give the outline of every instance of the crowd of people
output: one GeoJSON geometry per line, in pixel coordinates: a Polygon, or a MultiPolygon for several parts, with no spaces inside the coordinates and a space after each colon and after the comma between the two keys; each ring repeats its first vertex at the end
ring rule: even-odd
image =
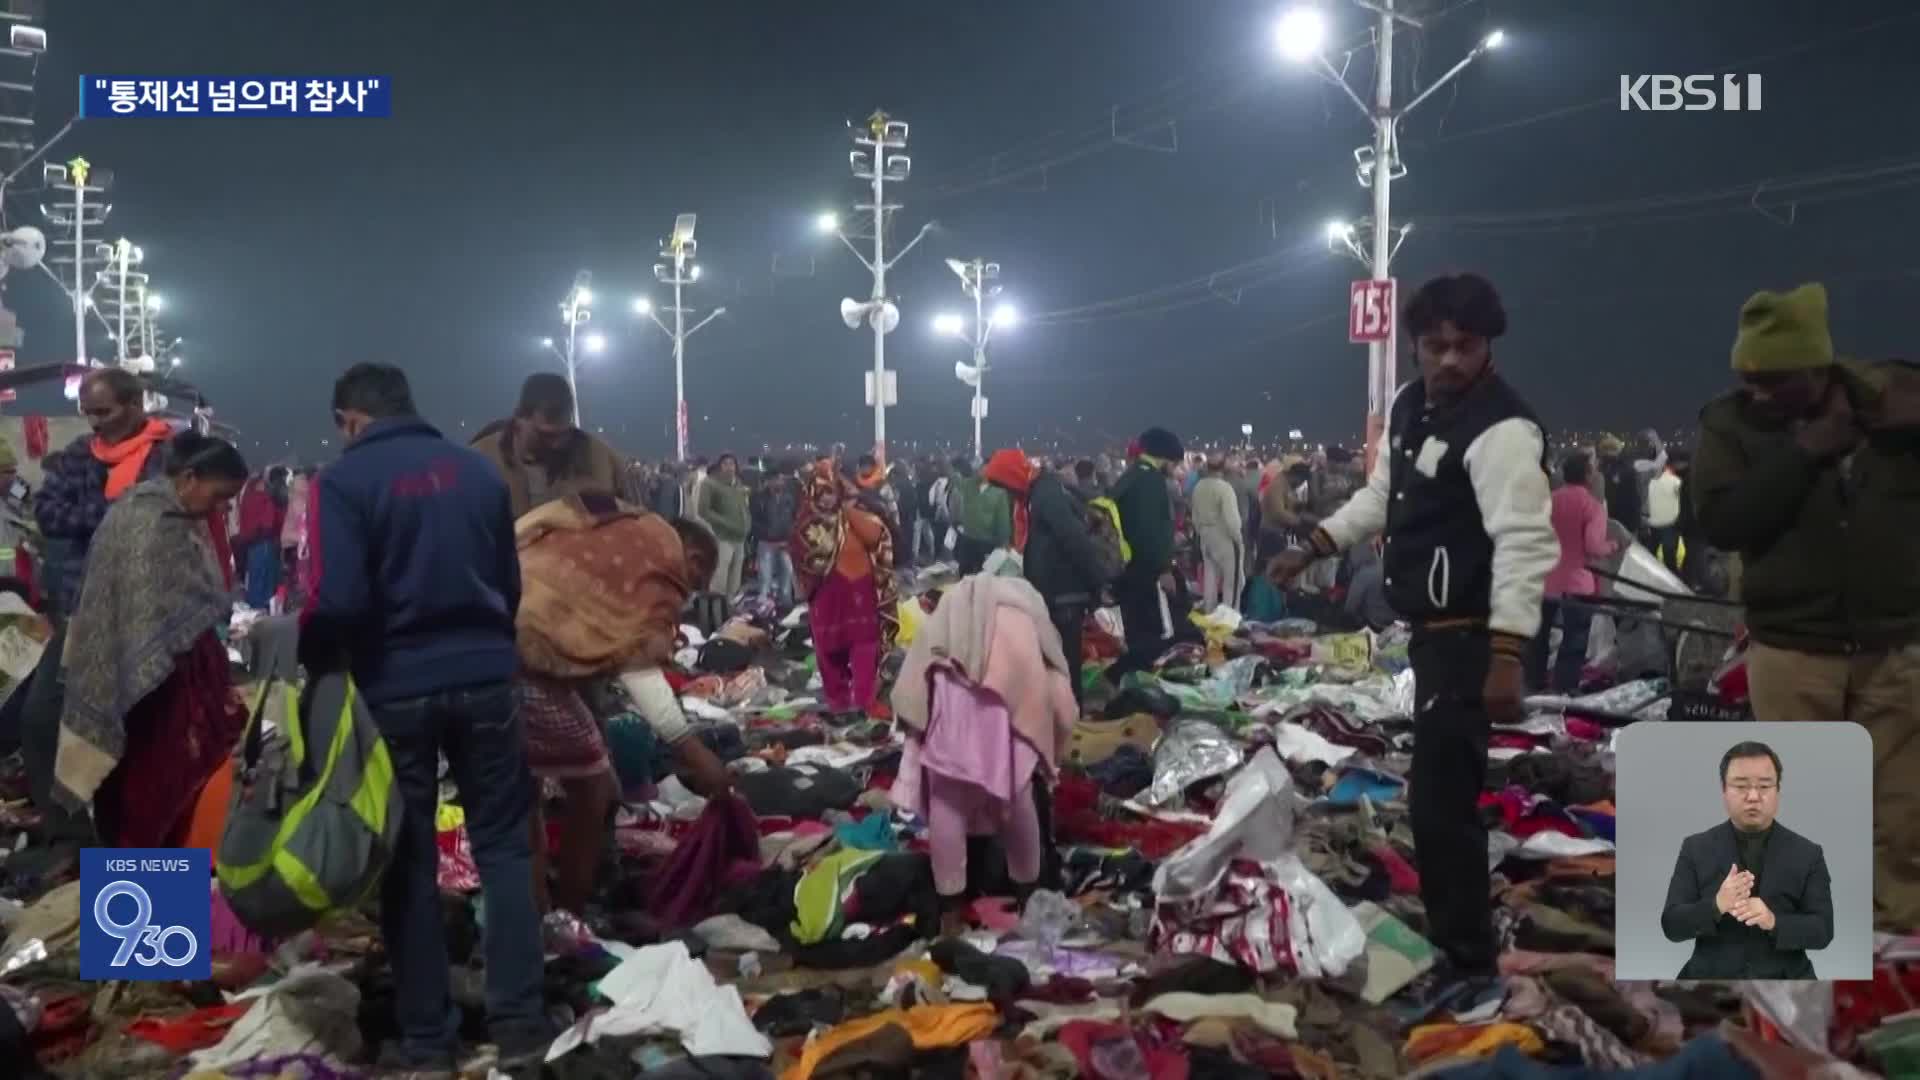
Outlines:
{"type": "Polygon", "coordinates": [[[1876,924],[1920,927],[1920,853],[1909,777],[1920,764],[1913,723],[1920,699],[1920,392],[1913,368],[1836,359],[1819,286],[1756,295],[1739,314],[1732,390],[1704,407],[1695,447],[1670,447],[1654,432],[1577,447],[1555,437],[1494,359],[1508,316],[1487,280],[1460,274],[1416,290],[1403,315],[1419,373],[1397,396],[1372,464],[1335,446],[1197,456],[1164,427],[1147,428],[1122,454],[1046,460],[1009,447],[980,462],[856,457],[637,464],[573,423],[574,399],[563,375],[529,376],[512,413],[462,447],[422,417],[400,368],[363,362],[338,377],[330,405],[346,449],[324,468],[251,468],[228,442],[147,417],[136,377],[105,369],[85,379],[80,402],[93,434],[50,455],[33,510],[40,531],[39,590],[55,631],[16,715],[33,801],[78,834],[120,847],[183,844],[198,791],[227,758],[245,721],[219,635],[237,596],[254,609],[299,613],[299,658],[309,676],[348,671],[386,743],[406,813],[379,907],[403,1035],[384,1063],[428,1072],[451,1068],[458,1045],[435,865],[440,761],[458,788],[484,897],[487,1016],[505,1068],[539,1061],[554,1035],[540,1002],[544,945],[585,927],[619,791],[603,726],[608,698],[643,717],[694,793],[721,799],[735,780],[691,726],[665,674],[691,605],[757,600],[782,613],[804,603],[826,714],[836,722],[898,722],[919,787],[894,796],[930,821],[935,882],[952,918],[964,887],[965,835],[982,825],[1005,836],[1013,880],[1030,889],[1054,861],[1049,788],[1073,720],[1194,632],[1189,614],[1227,608],[1250,621],[1304,614],[1330,627],[1409,625],[1417,702],[1409,803],[1430,939],[1463,978],[1495,972],[1482,794],[1490,725],[1517,718],[1527,693],[1580,689],[1602,580],[1592,567],[1639,540],[1689,589],[1744,603],[1752,713],[1760,719],[1857,720],[1875,734],[1876,924]],[[901,588],[917,571],[951,564],[955,575],[894,678],[885,669],[901,632],[901,588]],[[1083,635],[1098,609],[1117,608],[1125,641],[1101,687],[1082,681],[1083,635]],[[549,829],[543,783],[559,791],[557,826],[549,829]]]}

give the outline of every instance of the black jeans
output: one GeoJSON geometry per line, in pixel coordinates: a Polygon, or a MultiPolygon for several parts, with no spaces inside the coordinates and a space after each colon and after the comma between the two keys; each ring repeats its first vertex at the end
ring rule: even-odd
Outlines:
{"type": "Polygon", "coordinates": [[[1131,672],[1149,670],[1167,648],[1167,638],[1161,612],[1159,575],[1129,571],[1116,582],[1114,589],[1122,617],[1127,651],[1106,671],[1106,677],[1117,686],[1131,672]]]}
{"type": "Polygon", "coordinates": [[[1680,550],[1681,534],[1677,525],[1660,527],[1650,527],[1654,552],[1660,557],[1669,570],[1677,575],[1681,574],[1680,550]]]}
{"type": "Polygon", "coordinates": [[[372,715],[388,749],[405,809],[397,849],[384,881],[380,921],[395,979],[402,1054],[414,1063],[441,1065],[458,1051],[459,1013],[451,1001],[445,922],[437,881],[438,851],[435,841],[438,757],[444,753],[457,786],[485,904],[484,954],[489,1035],[505,1053],[522,1053],[550,1038],[543,1000],[543,943],[534,895],[529,821],[535,787],[525,759],[524,737],[509,684],[503,682],[451,690],[373,707],[372,715]]]}
{"type": "Polygon", "coordinates": [[[1074,696],[1077,703],[1083,698],[1082,682],[1084,622],[1088,608],[1084,602],[1054,600],[1049,598],[1047,602],[1050,620],[1061,636],[1062,647],[1074,696]]]}
{"type": "Polygon", "coordinates": [[[1495,969],[1497,949],[1492,926],[1487,835],[1477,804],[1486,779],[1490,723],[1482,700],[1483,684],[1490,662],[1490,642],[1482,629],[1415,630],[1408,650],[1416,682],[1415,741],[1410,775],[1409,806],[1422,899],[1428,920],[1428,937],[1462,973],[1489,974],[1495,969]]]}

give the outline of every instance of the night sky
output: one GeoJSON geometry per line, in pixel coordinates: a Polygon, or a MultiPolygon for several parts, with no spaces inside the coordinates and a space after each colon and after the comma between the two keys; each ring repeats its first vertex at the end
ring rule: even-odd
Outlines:
{"type": "MultiPolygon", "coordinates": [[[[964,301],[943,257],[992,259],[1028,323],[997,342],[988,442],[1113,444],[1153,422],[1212,439],[1298,427],[1329,441],[1360,431],[1366,353],[1345,340],[1346,285],[1362,268],[1322,242],[1326,220],[1366,214],[1351,155],[1370,133],[1351,101],[1276,55],[1269,34],[1283,4],[1247,0],[995,0],[991,2],[299,2],[55,0],[38,110],[42,139],[72,116],[77,74],[386,74],[395,85],[392,120],[180,118],[84,121],[50,154],[116,170],[109,234],[141,243],[194,378],[255,455],[327,456],[331,379],[355,360],[390,360],[410,371],[422,411],[455,437],[509,411],[522,376],[559,366],[536,342],[563,333],[556,307],[577,268],[592,269],[610,349],[581,371],[585,423],[638,456],[671,452],[672,374],[666,335],[628,311],[677,212],[697,211],[703,279],[691,304],[730,308],[688,346],[694,452],[871,439],[861,388],[872,340],[838,321],[839,298],[868,293],[867,271],[811,221],[857,200],[845,124],[881,106],[912,125],[913,180],[900,188],[896,237],[941,225],[893,274],[904,321],[888,343],[902,398],[888,421],[893,439],[968,440],[967,391],[951,373],[965,346],[930,333],[931,317],[964,301]]],[[[1438,17],[1395,45],[1400,100],[1434,79],[1496,25],[1508,38],[1406,122],[1394,218],[1416,222],[1394,268],[1404,288],[1445,269],[1483,271],[1503,289],[1513,325],[1495,357],[1552,429],[1680,425],[1728,382],[1727,353],[1738,303],[1751,290],[1822,278],[1831,288],[1835,339],[1843,353],[1909,356],[1919,260],[1920,107],[1914,103],[1920,7],[1909,0],[1406,0],[1409,11],[1438,17]],[[1619,74],[1761,72],[1764,112],[1619,112],[1619,74]]],[[[64,359],[72,337],[59,293],[40,276],[9,292],[29,335],[22,362],[64,359]]],[[[1337,46],[1364,45],[1369,19],[1355,6],[1324,0],[1337,46]]],[[[9,221],[37,223],[36,193],[10,193],[9,221]]],[[[1370,48],[1351,56],[1355,86],[1372,83],[1370,48]]]]}

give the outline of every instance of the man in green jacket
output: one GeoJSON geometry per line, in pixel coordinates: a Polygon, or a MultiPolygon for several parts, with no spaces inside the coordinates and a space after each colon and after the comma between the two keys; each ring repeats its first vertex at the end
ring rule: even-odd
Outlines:
{"type": "Polygon", "coordinates": [[[1920,370],[1900,362],[1868,363],[1836,360],[1828,327],[1826,291],[1817,283],[1782,293],[1758,292],[1742,307],[1731,361],[1742,385],[1705,406],[1690,488],[1699,529],[1713,546],[1739,554],[1750,646],[1748,672],[1754,713],[1761,721],[1848,720],[1867,728],[1874,746],[1875,925],[1905,932],[1920,923],[1920,709],[1920,370]]]}
{"type": "Polygon", "coordinates": [[[700,487],[698,516],[715,534],[719,556],[709,589],[730,598],[738,594],[742,586],[745,545],[751,526],[750,492],[740,480],[737,459],[731,454],[724,454],[718,459],[714,471],[700,487]]]}
{"type": "Polygon", "coordinates": [[[963,478],[957,476],[953,482],[960,487],[960,514],[957,524],[958,540],[955,553],[963,576],[979,573],[992,553],[1011,544],[1013,536],[1011,503],[1007,492],[991,484],[982,476],[970,474],[963,478]]]}
{"type": "Polygon", "coordinates": [[[1127,650],[1105,673],[1109,681],[1117,687],[1128,673],[1149,669],[1167,647],[1169,638],[1168,615],[1163,605],[1163,578],[1172,567],[1176,541],[1172,495],[1167,480],[1174,466],[1186,455],[1181,441],[1172,432],[1156,427],[1143,432],[1136,442],[1138,450],[1111,489],[1110,496],[1119,512],[1122,533],[1130,550],[1129,563],[1112,587],[1121,611],[1127,650]]]}

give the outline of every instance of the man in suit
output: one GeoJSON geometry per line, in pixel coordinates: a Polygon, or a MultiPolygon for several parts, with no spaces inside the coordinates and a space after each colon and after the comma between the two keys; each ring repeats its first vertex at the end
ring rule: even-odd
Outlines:
{"type": "Polygon", "coordinates": [[[1833,911],[1829,874],[1821,846],[1776,822],[1783,772],[1779,756],[1764,743],[1745,741],[1730,747],[1720,762],[1721,787],[1728,821],[1683,840],[1662,915],[1662,929],[1671,942],[1694,941],[1694,951],[1678,979],[1817,979],[1807,951],[1825,948],[1833,939],[1833,911]]]}

